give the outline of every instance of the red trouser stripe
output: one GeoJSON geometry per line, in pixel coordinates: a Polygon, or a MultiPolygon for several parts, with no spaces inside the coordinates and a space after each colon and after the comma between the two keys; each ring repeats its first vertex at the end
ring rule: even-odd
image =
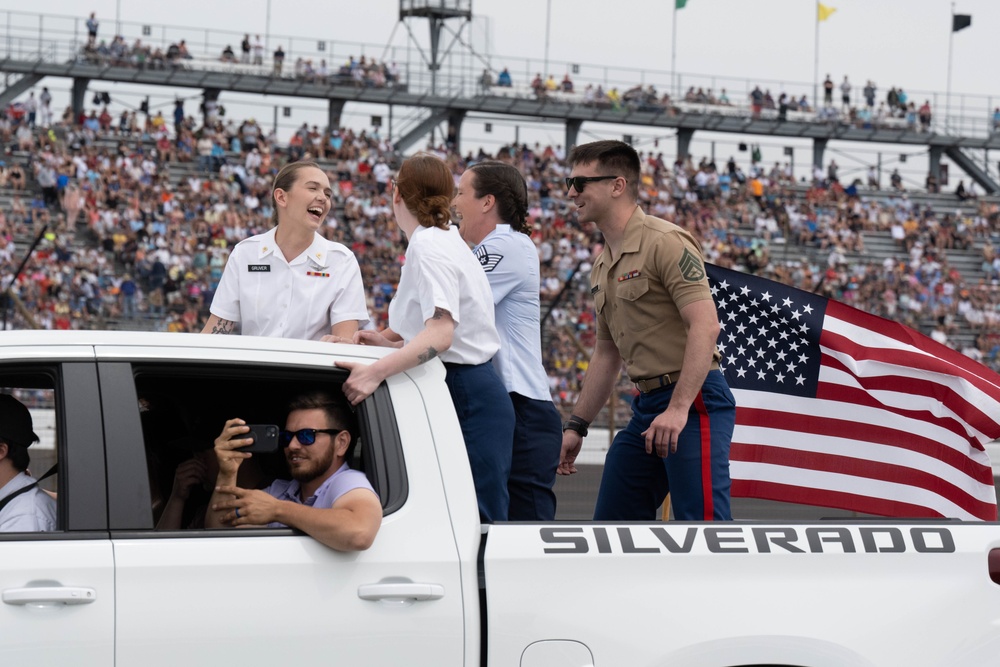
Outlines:
{"type": "Polygon", "coordinates": [[[711,521],[714,517],[711,446],[711,426],[709,416],[700,390],[693,404],[699,416],[699,426],[701,450],[701,468],[704,520],[711,521]]]}

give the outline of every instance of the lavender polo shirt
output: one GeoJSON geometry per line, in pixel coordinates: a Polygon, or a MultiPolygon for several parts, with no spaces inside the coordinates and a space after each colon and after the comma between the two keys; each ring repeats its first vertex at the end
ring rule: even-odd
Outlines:
{"type": "MultiPolygon", "coordinates": [[[[300,483],[296,480],[274,480],[264,491],[277,499],[320,508],[331,508],[340,497],[353,490],[361,488],[376,493],[364,473],[350,469],[346,462],[318,488],[315,494],[303,501],[300,497],[300,483]]],[[[279,522],[270,522],[267,527],[288,527],[279,522]]]]}

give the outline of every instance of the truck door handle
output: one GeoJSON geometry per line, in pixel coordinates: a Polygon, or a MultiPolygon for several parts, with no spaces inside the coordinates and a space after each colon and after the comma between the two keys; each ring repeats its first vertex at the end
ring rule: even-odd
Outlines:
{"type": "Polygon", "coordinates": [[[390,600],[403,602],[409,600],[421,601],[439,599],[444,596],[445,590],[441,584],[426,583],[392,582],[359,585],[358,596],[365,600],[390,600]]]}
{"type": "Polygon", "coordinates": [[[29,587],[3,590],[2,599],[4,603],[14,605],[42,604],[47,603],[58,603],[69,605],[89,604],[96,600],[96,592],[93,588],[77,587],[65,587],[56,586],[52,587],[29,587]]]}

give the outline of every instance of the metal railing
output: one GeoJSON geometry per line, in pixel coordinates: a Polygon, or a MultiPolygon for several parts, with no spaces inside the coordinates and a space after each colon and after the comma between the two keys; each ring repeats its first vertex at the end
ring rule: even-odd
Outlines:
{"type": "MultiPolygon", "coordinates": [[[[551,73],[558,82],[568,73],[578,94],[590,85],[607,91],[616,88],[621,93],[636,86],[653,86],[660,95],[668,91],[674,100],[681,100],[688,89],[710,91],[718,97],[724,90],[731,103],[743,110],[754,87],[769,90],[775,99],[783,92],[797,99],[804,95],[813,107],[815,83],[777,79],[752,79],[717,75],[636,68],[479,54],[469,47],[447,54],[433,80],[435,94],[453,97],[469,97],[481,94],[483,69],[488,69],[494,78],[505,67],[511,75],[517,90],[529,95],[528,84],[539,74],[544,79],[551,73]]],[[[431,93],[432,80],[422,48],[414,43],[377,45],[338,39],[333,35],[313,37],[267,34],[264,56],[266,73],[271,71],[272,53],[279,44],[285,52],[284,74],[291,77],[295,61],[300,58],[316,63],[325,59],[332,73],[352,58],[364,57],[388,64],[395,63],[409,91],[421,94],[431,93]]],[[[88,41],[85,17],[7,11],[0,14],[0,56],[18,60],[49,62],[69,62],[79,59],[88,41]]],[[[244,32],[169,25],[154,25],[137,22],[121,22],[119,33],[130,48],[137,41],[166,53],[170,45],[184,41],[194,60],[187,64],[193,68],[220,61],[224,48],[231,46],[239,58],[244,32]]],[[[993,110],[1000,106],[1000,96],[960,93],[907,89],[908,98],[918,106],[928,100],[933,112],[931,129],[937,133],[980,138],[995,133],[993,110]]],[[[863,85],[854,85],[851,95],[852,106],[864,107],[863,85]]],[[[113,26],[105,21],[97,40],[111,44],[113,26]]],[[[883,85],[875,104],[885,100],[886,89],[883,85]]],[[[834,103],[841,101],[839,88],[834,94],[834,103]]]]}

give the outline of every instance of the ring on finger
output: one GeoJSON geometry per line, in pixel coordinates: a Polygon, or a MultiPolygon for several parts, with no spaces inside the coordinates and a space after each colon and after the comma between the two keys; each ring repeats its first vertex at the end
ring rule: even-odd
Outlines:
{"type": "Polygon", "coordinates": [[[239,508],[235,508],[235,516],[236,518],[240,518],[239,508]]]}

